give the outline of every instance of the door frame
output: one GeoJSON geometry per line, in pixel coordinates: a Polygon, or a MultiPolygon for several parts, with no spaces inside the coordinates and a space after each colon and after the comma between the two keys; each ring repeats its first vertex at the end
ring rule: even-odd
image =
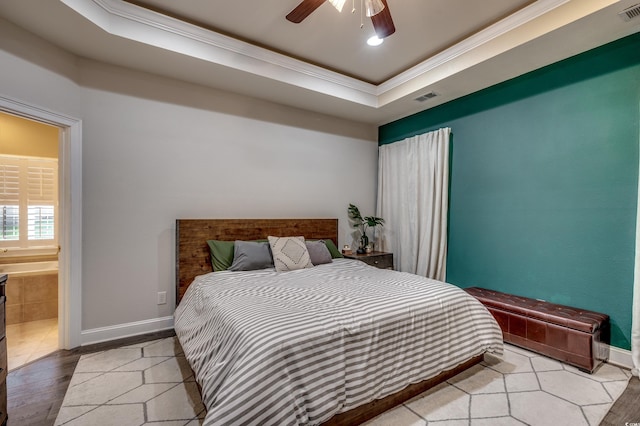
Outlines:
{"type": "Polygon", "coordinates": [[[58,257],[59,271],[58,312],[59,348],[70,349],[81,345],[82,297],[82,150],[82,120],[8,97],[0,94],[0,110],[12,114],[55,126],[59,128],[59,234],[58,239],[61,249],[58,257]]]}

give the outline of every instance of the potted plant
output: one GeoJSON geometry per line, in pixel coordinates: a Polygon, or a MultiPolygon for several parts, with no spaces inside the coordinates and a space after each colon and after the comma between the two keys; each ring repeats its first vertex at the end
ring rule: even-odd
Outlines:
{"type": "Polygon", "coordinates": [[[367,233],[367,228],[373,228],[375,234],[375,228],[378,226],[384,226],[384,219],[379,217],[371,216],[363,217],[360,212],[358,207],[352,204],[349,204],[348,215],[353,227],[357,229],[361,232],[360,241],[360,246],[357,252],[360,253],[364,253],[369,245],[369,239],[367,233]]]}

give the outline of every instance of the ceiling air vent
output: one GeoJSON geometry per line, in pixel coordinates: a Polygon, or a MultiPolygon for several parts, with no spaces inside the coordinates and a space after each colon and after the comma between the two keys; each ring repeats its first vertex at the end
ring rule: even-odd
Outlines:
{"type": "Polygon", "coordinates": [[[630,7],[617,14],[625,21],[629,21],[635,18],[636,18],[640,17],[640,4],[636,4],[636,5],[630,7]]]}
{"type": "Polygon", "coordinates": [[[438,95],[434,92],[431,92],[424,94],[414,99],[419,102],[424,102],[428,100],[437,96],[438,95]]]}

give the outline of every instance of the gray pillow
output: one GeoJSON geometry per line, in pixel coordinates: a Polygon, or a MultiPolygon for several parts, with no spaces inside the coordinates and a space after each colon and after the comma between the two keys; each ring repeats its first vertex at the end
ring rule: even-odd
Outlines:
{"type": "Polygon", "coordinates": [[[331,254],[324,241],[321,240],[317,241],[305,241],[310,258],[311,262],[315,265],[330,263],[332,262],[332,258],[331,254]]]}
{"type": "Polygon", "coordinates": [[[236,240],[234,247],[234,257],[232,265],[227,269],[231,271],[246,271],[262,269],[273,267],[274,265],[269,244],[268,242],[253,242],[236,240]]]}

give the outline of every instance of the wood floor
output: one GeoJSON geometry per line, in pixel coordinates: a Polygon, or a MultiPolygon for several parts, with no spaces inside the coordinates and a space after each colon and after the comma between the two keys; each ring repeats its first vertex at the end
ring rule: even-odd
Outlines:
{"type": "MultiPolygon", "coordinates": [[[[53,425],[79,358],[83,354],[106,350],[126,345],[173,336],[173,330],[161,332],[78,348],[73,350],[59,350],[48,356],[10,372],[7,377],[9,426],[40,426],[53,425]]],[[[633,377],[624,393],[616,402],[601,424],[601,426],[620,426],[629,423],[640,423],[640,381],[637,377],[633,377]]]]}
{"type": "Polygon", "coordinates": [[[10,372],[7,377],[8,413],[8,426],[40,426],[53,425],[56,418],[77,363],[81,355],[161,338],[169,337],[175,335],[173,330],[166,331],[128,338],[110,342],[91,345],[71,350],[59,350],[45,357],[16,369],[10,372]]]}
{"type": "Polygon", "coordinates": [[[601,423],[601,426],[618,426],[636,424],[640,425],[640,379],[637,377],[632,377],[623,395],[617,400],[601,423]]]}

